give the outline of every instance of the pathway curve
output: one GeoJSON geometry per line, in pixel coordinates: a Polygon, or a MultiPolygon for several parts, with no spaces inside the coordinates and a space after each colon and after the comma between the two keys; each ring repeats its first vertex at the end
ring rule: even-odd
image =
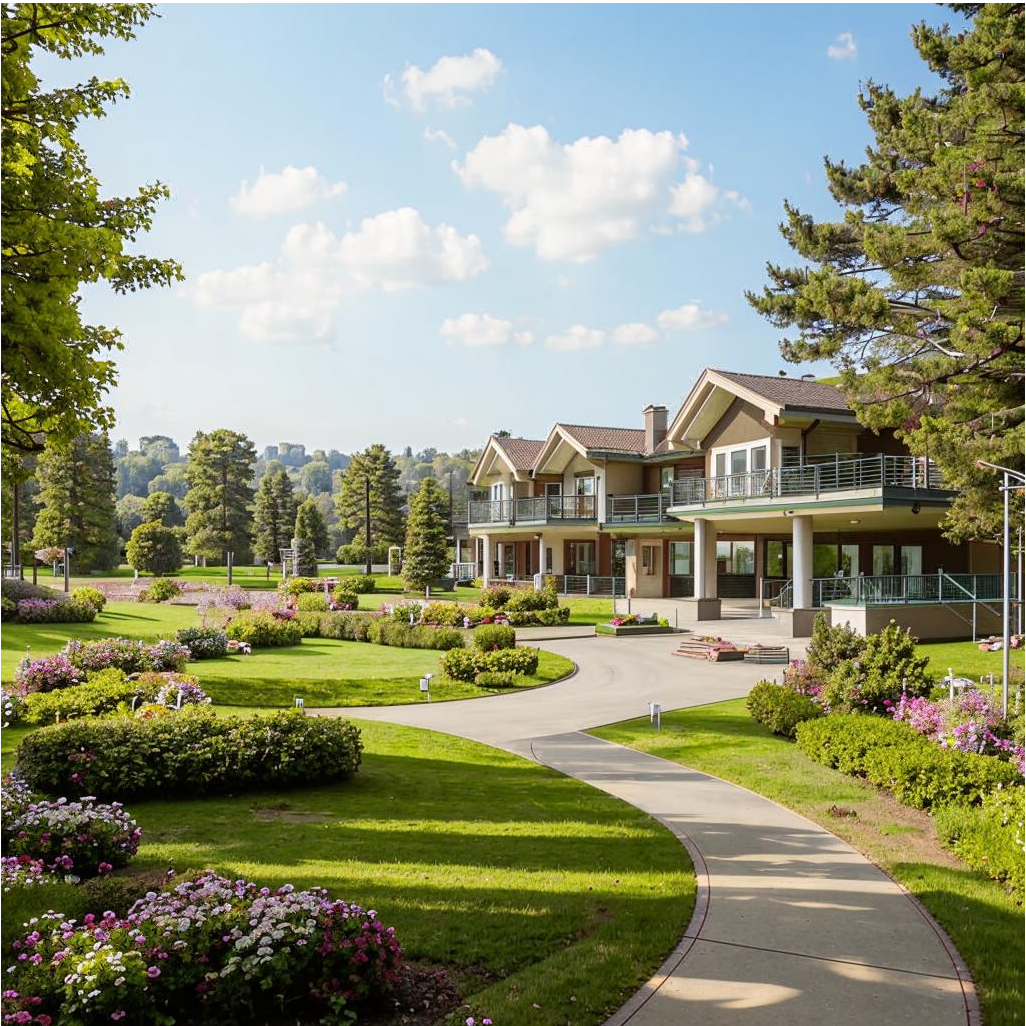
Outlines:
{"type": "Polygon", "coordinates": [[[564,682],[529,692],[486,699],[415,706],[332,710],[331,714],[388,721],[444,731],[522,754],[630,802],[663,822],[690,850],[698,879],[698,904],[684,939],[654,978],[609,1021],[609,1026],[675,1026],[679,1024],[833,1026],[965,1026],[979,1020],[969,976],[950,943],[913,899],[854,849],[812,822],[748,791],[702,773],[586,735],[587,728],[645,714],[650,700],[670,709],[741,697],[768,669],[740,663],[716,665],[672,657],[676,642],[666,638],[618,640],[594,638],[545,643],[547,648],[575,659],[580,671],[564,682]]]}

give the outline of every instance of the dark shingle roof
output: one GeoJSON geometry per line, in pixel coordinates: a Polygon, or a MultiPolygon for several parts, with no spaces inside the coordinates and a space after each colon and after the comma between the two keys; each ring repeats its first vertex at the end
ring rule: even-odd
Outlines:
{"type": "Polygon", "coordinates": [[[576,425],[560,423],[558,426],[587,449],[609,452],[619,452],[635,454],[642,454],[645,450],[645,429],[622,428],[576,425]]]}
{"type": "Polygon", "coordinates": [[[521,471],[527,471],[531,469],[544,443],[542,440],[493,436],[495,443],[504,453],[516,470],[521,471]]]}
{"type": "Polygon", "coordinates": [[[817,410],[852,412],[850,404],[842,392],[834,386],[821,383],[813,380],[741,373],[717,370],[716,373],[775,403],[786,406],[817,410]]]}

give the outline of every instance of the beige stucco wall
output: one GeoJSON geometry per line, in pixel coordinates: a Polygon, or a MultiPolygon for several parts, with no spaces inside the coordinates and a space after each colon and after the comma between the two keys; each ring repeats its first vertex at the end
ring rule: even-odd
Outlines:
{"type": "Polygon", "coordinates": [[[752,404],[736,398],[724,415],[703,439],[703,448],[710,449],[714,447],[758,440],[771,434],[771,430],[763,420],[762,411],[752,404]]]}
{"type": "Polygon", "coordinates": [[[806,435],[806,455],[814,455],[856,452],[859,432],[836,427],[819,426],[815,428],[806,435]]]}
{"type": "MultiPolygon", "coordinates": [[[[956,610],[947,604],[899,604],[901,605],[857,607],[838,605],[830,606],[832,625],[846,624],[862,635],[879,632],[893,620],[921,640],[961,639],[971,637],[972,627],[962,616],[971,621],[972,609],[971,604],[959,604],[956,610]]],[[[1000,617],[980,604],[977,608],[977,635],[985,635],[1000,631],[1000,617]]]]}
{"type": "Polygon", "coordinates": [[[607,494],[624,495],[643,494],[643,465],[634,463],[608,461],[603,469],[599,469],[598,473],[603,476],[602,488],[607,494]]]}

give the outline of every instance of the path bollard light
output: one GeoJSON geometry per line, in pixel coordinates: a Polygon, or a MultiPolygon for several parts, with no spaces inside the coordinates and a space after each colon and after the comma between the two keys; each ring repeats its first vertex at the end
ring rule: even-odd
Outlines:
{"type": "Polygon", "coordinates": [[[650,705],[652,722],[654,722],[655,728],[657,731],[661,730],[661,704],[657,703],[651,703],[650,705]]]}
{"type": "Polygon", "coordinates": [[[180,711],[182,706],[182,691],[180,686],[179,689],[176,702],[176,710],[180,711]]]}
{"type": "Polygon", "coordinates": [[[295,708],[300,709],[305,709],[305,703],[303,697],[296,697],[294,700],[295,708]]]}
{"type": "Polygon", "coordinates": [[[420,690],[426,698],[426,699],[430,704],[431,699],[429,687],[431,679],[434,675],[429,673],[423,676],[420,680],[420,690]]]}

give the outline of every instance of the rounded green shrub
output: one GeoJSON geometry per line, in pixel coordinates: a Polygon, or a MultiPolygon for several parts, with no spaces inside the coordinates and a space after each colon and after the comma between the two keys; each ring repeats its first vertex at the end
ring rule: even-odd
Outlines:
{"type": "Polygon", "coordinates": [[[474,629],[472,635],[474,646],[481,651],[489,651],[514,648],[516,644],[516,633],[513,627],[501,625],[481,625],[474,629]]]}
{"type": "Polygon", "coordinates": [[[499,689],[516,687],[519,682],[519,675],[510,672],[485,671],[478,674],[473,681],[477,686],[488,689],[499,689]]]}
{"type": "Polygon", "coordinates": [[[746,706],[752,717],[769,728],[773,733],[789,738],[794,738],[797,724],[823,716],[823,710],[818,704],[808,697],[791,688],[768,681],[762,681],[754,686],[746,700],[746,706]]]}
{"type": "Polygon", "coordinates": [[[454,680],[465,682],[473,682],[478,672],[476,653],[465,649],[455,648],[446,652],[442,659],[441,664],[444,674],[454,680]]]}
{"type": "Polygon", "coordinates": [[[828,674],[844,661],[859,658],[866,644],[866,638],[847,625],[831,626],[830,613],[822,612],[815,617],[810,641],[806,652],[805,663],[815,669],[828,674]]]}
{"type": "Polygon", "coordinates": [[[104,608],[107,600],[105,594],[97,588],[89,586],[83,586],[75,588],[71,591],[70,596],[71,600],[90,605],[94,607],[99,614],[104,608]]]}
{"type": "Polygon", "coordinates": [[[178,597],[182,590],[181,585],[173,579],[160,577],[156,579],[139,593],[139,601],[146,602],[161,603],[178,597]]]}
{"type": "Polygon", "coordinates": [[[324,595],[320,593],[304,593],[298,595],[296,609],[302,612],[327,612],[328,608],[328,601],[324,595]]]}
{"type": "Polygon", "coordinates": [[[282,647],[298,644],[302,641],[303,631],[299,623],[291,617],[276,616],[268,612],[248,610],[239,613],[230,621],[225,630],[228,639],[245,642],[254,647],[282,647]]]}

